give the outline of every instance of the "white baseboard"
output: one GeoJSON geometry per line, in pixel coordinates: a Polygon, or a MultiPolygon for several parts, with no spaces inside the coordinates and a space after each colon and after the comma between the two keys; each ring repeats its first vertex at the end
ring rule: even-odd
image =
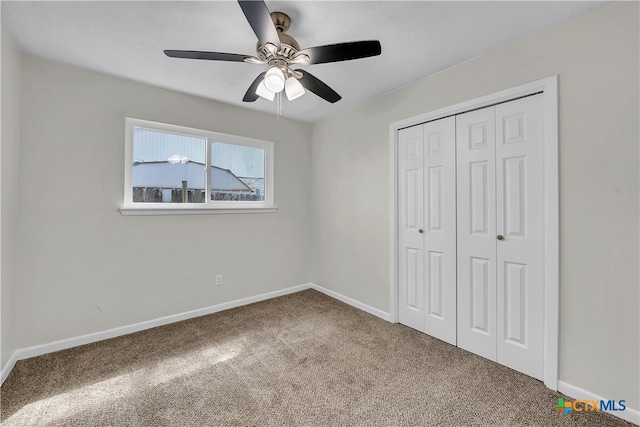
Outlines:
{"type": "MultiPolygon", "coordinates": [[[[16,350],[0,372],[0,384],[4,383],[17,361],[53,352],[99,341],[181,321],[210,314],[293,293],[308,289],[313,289],[347,304],[387,321],[391,321],[390,314],[328,289],[311,282],[304,284],[212,306],[147,321],[72,338],[16,350]]],[[[558,379],[558,391],[572,398],[594,400],[608,400],[593,393],[562,381],[558,379]]],[[[640,425],[640,411],[628,407],[623,411],[606,411],[613,415],[630,422],[640,425]]]]}
{"type": "Polygon", "coordinates": [[[14,351],[12,355],[7,362],[2,368],[0,372],[0,385],[4,383],[5,379],[6,379],[18,360],[18,350],[14,351]]]}
{"type": "Polygon", "coordinates": [[[17,361],[34,357],[66,349],[128,334],[189,319],[206,315],[293,293],[311,288],[311,283],[295,286],[250,297],[240,299],[229,302],[151,320],[76,337],[16,350],[10,359],[1,370],[1,385],[5,381],[17,361]]]}
{"type": "Polygon", "coordinates": [[[212,306],[129,325],[67,339],[60,340],[16,350],[9,360],[1,370],[0,384],[4,383],[17,361],[34,357],[78,346],[92,343],[160,326],[210,314],[285,295],[311,288],[347,304],[390,322],[390,314],[313,283],[304,284],[283,289],[212,306]]]}
{"type": "MultiPolygon", "coordinates": [[[[558,391],[572,398],[580,400],[608,400],[608,399],[560,380],[558,380],[558,391]]],[[[605,411],[608,413],[629,422],[640,425],[640,411],[636,409],[633,409],[627,406],[624,411],[605,411]]],[[[623,396],[614,396],[616,400],[625,397],[623,396]]]]}
{"type": "Polygon", "coordinates": [[[310,288],[314,289],[329,296],[354,307],[364,311],[368,313],[390,322],[390,314],[381,310],[375,308],[367,305],[351,298],[325,288],[314,283],[310,283],[310,288]]]}

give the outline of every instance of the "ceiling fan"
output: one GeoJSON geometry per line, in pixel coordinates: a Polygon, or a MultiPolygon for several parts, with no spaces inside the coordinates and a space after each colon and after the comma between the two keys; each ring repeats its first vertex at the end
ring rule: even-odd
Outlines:
{"type": "Polygon", "coordinates": [[[301,50],[296,40],[286,33],[291,23],[289,16],[282,12],[270,12],[262,0],[238,0],[241,9],[258,39],[257,56],[227,53],[177,50],[164,50],[167,56],[177,58],[196,59],[241,62],[268,65],[267,71],[261,73],[252,83],[243,98],[243,102],[254,102],[260,97],[273,101],[275,95],[284,91],[289,100],[297,99],[305,93],[305,88],[331,103],[339,101],[342,97],[323,82],[311,74],[301,69],[293,69],[294,66],[300,66],[351,60],[381,55],[381,43],[376,40],[359,41],[342,43],[313,47],[301,50]]]}

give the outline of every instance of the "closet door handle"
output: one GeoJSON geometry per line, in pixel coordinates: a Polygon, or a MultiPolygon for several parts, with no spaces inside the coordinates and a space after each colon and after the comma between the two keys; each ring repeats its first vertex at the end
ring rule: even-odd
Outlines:
{"type": "Polygon", "coordinates": [[[424,230],[423,232],[423,229],[419,229],[418,232],[421,234],[423,234],[424,230]]]}
{"type": "Polygon", "coordinates": [[[502,240],[505,238],[501,235],[498,235],[497,238],[498,240],[502,240]]]}

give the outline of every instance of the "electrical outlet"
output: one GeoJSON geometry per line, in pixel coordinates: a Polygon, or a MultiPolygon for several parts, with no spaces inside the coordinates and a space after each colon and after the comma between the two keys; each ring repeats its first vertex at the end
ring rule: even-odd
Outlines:
{"type": "Polygon", "coordinates": [[[216,285],[218,286],[222,286],[223,284],[223,275],[219,274],[221,275],[216,275],[216,285]]]}

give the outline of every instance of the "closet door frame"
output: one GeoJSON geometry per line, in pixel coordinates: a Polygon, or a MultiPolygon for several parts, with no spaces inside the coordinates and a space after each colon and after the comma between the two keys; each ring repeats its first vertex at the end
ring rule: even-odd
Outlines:
{"type": "Polygon", "coordinates": [[[398,247],[398,173],[397,169],[398,137],[398,130],[523,97],[540,93],[543,97],[544,111],[544,217],[545,223],[544,244],[544,383],[549,389],[558,390],[558,366],[559,278],[559,187],[558,160],[558,92],[557,87],[558,75],[549,77],[416,116],[392,123],[390,127],[390,190],[391,194],[390,213],[390,306],[389,317],[391,322],[398,323],[398,290],[399,286],[398,247]]]}

